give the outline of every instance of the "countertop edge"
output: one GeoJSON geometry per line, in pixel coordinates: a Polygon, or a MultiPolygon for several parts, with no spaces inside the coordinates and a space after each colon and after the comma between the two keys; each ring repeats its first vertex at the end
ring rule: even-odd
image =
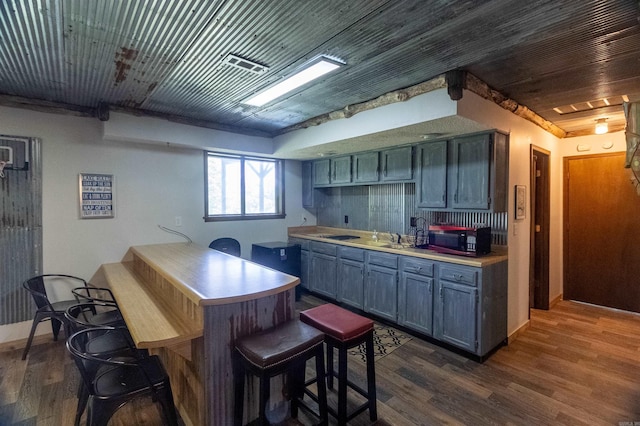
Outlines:
{"type": "MultiPolygon", "coordinates": [[[[294,229],[293,233],[289,230],[288,237],[297,238],[338,245],[363,249],[413,257],[462,265],[476,267],[483,267],[508,260],[508,255],[500,253],[492,253],[488,255],[479,257],[466,257],[439,253],[428,249],[404,248],[378,247],[356,242],[353,240],[347,240],[343,241],[309,235],[309,233],[296,233],[294,229]]],[[[318,233],[338,235],[354,235],[363,238],[369,232],[363,231],[318,227],[317,232],[309,232],[313,234],[318,233]]]]}

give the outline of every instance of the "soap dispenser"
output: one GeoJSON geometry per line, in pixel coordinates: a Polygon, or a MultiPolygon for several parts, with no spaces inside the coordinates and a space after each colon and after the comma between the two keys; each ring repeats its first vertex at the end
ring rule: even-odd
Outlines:
{"type": "Polygon", "coordinates": [[[375,228],[373,231],[372,240],[377,242],[378,240],[377,230],[376,232],[375,228]]]}

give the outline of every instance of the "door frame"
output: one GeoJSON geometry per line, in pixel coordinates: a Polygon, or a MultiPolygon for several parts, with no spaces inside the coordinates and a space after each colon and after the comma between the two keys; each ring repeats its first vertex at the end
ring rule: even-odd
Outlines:
{"type": "Polygon", "coordinates": [[[530,244],[529,271],[529,307],[537,309],[550,309],[549,281],[550,225],[550,172],[551,152],[531,143],[530,148],[530,244]],[[543,188],[538,188],[536,181],[536,164],[537,155],[543,155],[547,157],[547,162],[542,171],[545,176],[545,183],[543,188]],[[536,291],[535,283],[536,273],[536,259],[539,255],[542,259],[542,268],[545,276],[541,283],[541,287],[536,291]],[[544,236],[542,245],[536,243],[536,236],[539,232],[544,236]],[[537,224],[542,228],[536,231],[537,224]]]}

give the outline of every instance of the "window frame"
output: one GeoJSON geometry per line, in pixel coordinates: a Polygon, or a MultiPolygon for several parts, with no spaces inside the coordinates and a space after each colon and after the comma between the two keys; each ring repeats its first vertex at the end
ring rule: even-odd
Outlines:
{"type": "Polygon", "coordinates": [[[204,222],[231,221],[254,220],[277,219],[282,219],[286,217],[285,208],[285,183],[284,174],[285,161],[280,159],[224,153],[212,151],[204,151],[204,213],[204,222]],[[209,174],[208,159],[211,157],[222,157],[240,160],[241,214],[209,215],[209,174]],[[262,161],[273,162],[275,170],[276,213],[269,213],[259,214],[253,213],[247,214],[245,198],[246,191],[245,184],[245,160],[256,161],[262,161]]]}

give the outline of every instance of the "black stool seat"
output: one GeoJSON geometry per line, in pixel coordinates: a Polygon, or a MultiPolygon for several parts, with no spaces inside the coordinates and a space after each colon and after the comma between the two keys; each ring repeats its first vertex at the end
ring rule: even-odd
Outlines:
{"type": "Polygon", "coordinates": [[[328,407],[329,412],[337,419],[339,425],[343,425],[361,413],[368,409],[371,421],[377,421],[375,373],[373,346],[373,340],[374,322],[369,319],[332,304],[325,304],[300,312],[300,320],[325,333],[325,341],[327,345],[327,388],[333,389],[333,376],[338,377],[338,408],[336,412],[332,407],[328,407]],[[367,391],[348,380],[347,359],[347,351],[364,342],[366,346],[367,382],[367,391]],[[348,414],[346,409],[347,403],[347,386],[354,390],[366,398],[366,402],[348,414]],[[333,363],[333,348],[338,348],[338,374],[334,374],[333,363]]]}
{"type": "Polygon", "coordinates": [[[289,391],[292,401],[292,416],[296,418],[298,405],[310,411],[318,416],[321,424],[327,424],[326,388],[324,383],[318,383],[318,403],[319,413],[315,413],[301,401],[304,388],[304,373],[306,361],[311,358],[315,357],[317,374],[324,376],[324,354],[323,349],[324,333],[297,320],[293,320],[270,329],[239,339],[236,343],[236,352],[238,356],[234,357],[235,397],[235,425],[241,425],[243,418],[244,384],[246,372],[250,372],[260,377],[260,394],[259,419],[261,424],[268,424],[265,414],[265,409],[269,396],[269,383],[270,377],[284,373],[288,374],[289,391]]]}

